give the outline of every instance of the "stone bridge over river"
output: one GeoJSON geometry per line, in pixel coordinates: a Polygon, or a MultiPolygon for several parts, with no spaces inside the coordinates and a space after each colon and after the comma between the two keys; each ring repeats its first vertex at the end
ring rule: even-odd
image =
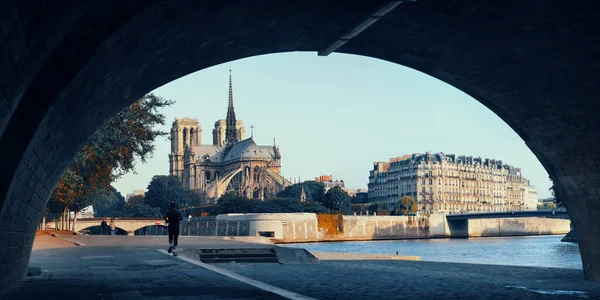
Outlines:
{"type": "MultiPolygon", "coordinates": [[[[114,220],[116,228],[126,231],[129,235],[133,235],[135,231],[150,226],[166,226],[165,221],[159,218],[130,218],[126,219],[116,219],[114,220]]],[[[98,226],[98,228],[103,220],[107,220],[107,224],[109,222],[106,218],[92,218],[90,219],[78,219],[73,227],[73,231],[78,232],[94,227],[98,226]]]]}

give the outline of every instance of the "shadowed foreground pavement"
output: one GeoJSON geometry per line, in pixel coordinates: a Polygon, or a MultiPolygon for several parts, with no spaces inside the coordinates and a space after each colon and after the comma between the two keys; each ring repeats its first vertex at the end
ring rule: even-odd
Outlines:
{"type": "MultiPolygon", "coordinates": [[[[600,299],[600,286],[595,282],[585,282],[580,270],[442,263],[415,261],[372,261],[324,260],[319,264],[292,265],[270,264],[218,264],[213,266],[299,294],[318,299],[483,299],[600,299]]],[[[281,299],[285,298],[157,251],[164,248],[164,237],[73,237],[79,241],[87,241],[86,246],[74,246],[33,251],[30,264],[48,271],[45,275],[27,278],[3,299],[110,299],[118,300],[145,299],[281,299]]],[[[246,243],[213,239],[183,238],[180,247],[196,248],[202,245],[231,247],[237,245],[271,247],[275,245],[246,243]]],[[[44,242],[49,243],[58,238],[48,237],[44,242]]]]}

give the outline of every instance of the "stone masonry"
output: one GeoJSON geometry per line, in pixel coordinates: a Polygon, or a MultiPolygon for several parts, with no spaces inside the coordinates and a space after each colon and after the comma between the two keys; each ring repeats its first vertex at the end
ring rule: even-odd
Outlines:
{"type": "MultiPolygon", "coordinates": [[[[376,10],[383,1],[299,1],[281,5],[277,0],[229,3],[218,1],[126,1],[106,0],[46,2],[8,0],[0,4],[0,208],[0,293],[16,283],[25,273],[36,228],[51,189],[71,159],[90,135],[112,116],[147,92],[189,73],[236,59],[269,53],[295,51],[317,51],[330,46],[376,10]]],[[[600,3],[596,1],[490,1],[453,0],[406,2],[341,47],[338,51],[372,57],[403,65],[428,74],[462,90],[493,111],[518,133],[549,172],[569,212],[578,235],[586,280],[600,280],[600,113],[598,102],[600,54],[600,3]]]]}

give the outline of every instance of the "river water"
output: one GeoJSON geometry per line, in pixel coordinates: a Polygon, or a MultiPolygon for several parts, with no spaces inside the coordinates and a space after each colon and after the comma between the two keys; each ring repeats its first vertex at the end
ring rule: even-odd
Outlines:
{"type": "Polygon", "coordinates": [[[564,236],[507,237],[489,238],[448,239],[432,239],[410,240],[350,242],[305,243],[286,245],[290,247],[299,247],[311,251],[367,253],[386,254],[417,255],[424,261],[450,262],[505,265],[582,269],[578,245],[574,243],[564,243],[559,240],[564,236]]]}

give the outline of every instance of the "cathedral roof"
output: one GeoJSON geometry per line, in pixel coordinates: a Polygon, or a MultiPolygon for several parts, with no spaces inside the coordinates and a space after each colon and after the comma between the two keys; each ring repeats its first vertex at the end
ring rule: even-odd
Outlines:
{"type": "Polygon", "coordinates": [[[272,146],[259,146],[253,141],[252,137],[251,137],[233,145],[226,154],[223,160],[224,162],[239,159],[256,159],[273,160],[275,156],[274,150],[272,146]]]}
{"type": "Polygon", "coordinates": [[[226,150],[219,146],[211,145],[204,145],[194,146],[193,149],[196,155],[197,160],[204,161],[207,156],[210,161],[215,163],[226,162],[241,159],[253,159],[274,160],[275,156],[274,150],[272,146],[259,146],[254,142],[252,138],[248,138],[233,145],[230,149],[226,150]],[[225,154],[224,151],[228,151],[225,154]]]}
{"type": "Polygon", "coordinates": [[[219,146],[213,145],[199,145],[193,147],[193,151],[194,151],[196,155],[196,159],[201,160],[199,161],[204,161],[206,156],[208,156],[208,159],[212,162],[222,162],[222,156],[223,148],[219,146]]]}

